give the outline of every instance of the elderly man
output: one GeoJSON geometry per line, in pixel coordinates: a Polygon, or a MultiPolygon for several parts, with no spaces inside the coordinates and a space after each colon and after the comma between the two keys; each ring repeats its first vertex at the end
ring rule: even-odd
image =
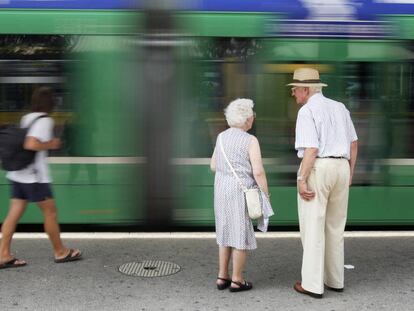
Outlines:
{"type": "Polygon", "coordinates": [[[302,159],[297,178],[299,223],[303,248],[302,273],[302,280],[293,286],[297,292],[321,299],[325,288],[339,292],[344,290],[344,240],[343,235],[347,216],[348,196],[357,156],[357,136],[349,112],[342,103],[324,97],[321,90],[328,85],[320,82],[318,70],[308,68],[301,68],[294,71],[292,87],[292,94],[300,108],[297,116],[295,148],[298,152],[298,157],[302,159]]]}

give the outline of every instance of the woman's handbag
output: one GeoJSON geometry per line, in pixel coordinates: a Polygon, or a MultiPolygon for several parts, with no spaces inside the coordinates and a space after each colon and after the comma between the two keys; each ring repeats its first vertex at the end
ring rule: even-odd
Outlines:
{"type": "Polygon", "coordinates": [[[249,216],[252,219],[256,219],[262,217],[262,207],[260,197],[260,189],[256,187],[248,189],[249,188],[245,187],[236,173],[233,167],[228,159],[223,147],[221,139],[221,134],[218,138],[221,150],[227,163],[231,169],[232,172],[238,181],[245,195],[246,203],[249,216]]]}
{"type": "Polygon", "coordinates": [[[250,188],[252,189],[248,189],[244,190],[246,201],[249,217],[252,219],[256,219],[261,217],[262,215],[262,208],[260,198],[260,189],[258,188],[250,188]]]}

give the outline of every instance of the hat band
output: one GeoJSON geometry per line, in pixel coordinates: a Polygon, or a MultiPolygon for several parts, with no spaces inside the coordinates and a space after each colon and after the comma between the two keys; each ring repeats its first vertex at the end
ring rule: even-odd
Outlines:
{"type": "Polygon", "coordinates": [[[307,83],[311,84],[314,83],[321,83],[321,80],[319,79],[302,80],[293,79],[293,82],[296,83],[307,83]]]}

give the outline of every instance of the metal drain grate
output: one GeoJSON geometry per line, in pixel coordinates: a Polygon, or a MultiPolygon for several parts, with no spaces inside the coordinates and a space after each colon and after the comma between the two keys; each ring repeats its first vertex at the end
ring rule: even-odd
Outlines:
{"type": "Polygon", "coordinates": [[[171,275],[176,273],[180,271],[180,266],[174,263],[170,262],[155,260],[145,260],[147,261],[136,262],[132,262],[124,264],[119,267],[119,272],[129,275],[133,276],[150,277],[158,277],[171,275]]]}

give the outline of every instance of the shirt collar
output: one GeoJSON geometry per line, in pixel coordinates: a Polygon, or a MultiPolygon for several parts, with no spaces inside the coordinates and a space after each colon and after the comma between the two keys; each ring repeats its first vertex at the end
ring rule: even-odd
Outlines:
{"type": "Polygon", "coordinates": [[[308,103],[312,101],[319,99],[317,98],[322,98],[324,97],[322,93],[320,92],[314,94],[310,97],[309,98],[307,102],[308,103]]]}

